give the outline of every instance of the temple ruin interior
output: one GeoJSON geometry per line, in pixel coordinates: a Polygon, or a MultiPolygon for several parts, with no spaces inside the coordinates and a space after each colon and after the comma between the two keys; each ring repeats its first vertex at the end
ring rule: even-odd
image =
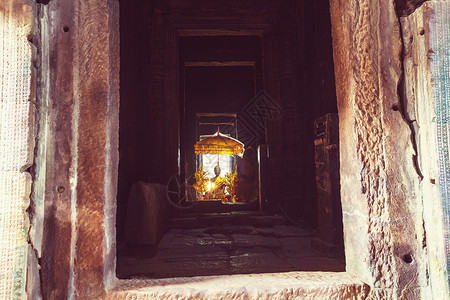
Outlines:
{"type": "Polygon", "coordinates": [[[232,299],[448,299],[450,278],[450,125],[448,118],[450,111],[450,1],[440,0],[88,0],[0,0],[0,236],[0,299],[183,299],[187,300],[232,299]]]}
{"type": "MultiPolygon", "coordinates": [[[[301,2],[297,1],[171,1],[152,1],[120,1],[121,57],[120,90],[119,181],[117,211],[118,277],[136,275],[161,276],[155,269],[168,269],[166,277],[176,277],[184,274],[199,275],[256,272],[249,265],[262,260],[258,273],[288,270],[327,270],[344,271],[342,224],[339,191],[338,126],[331,39],[331,27],[328,1],[301,2]],[[310,232],[290,235],[309,248],[304,260],[293,265],[274,264],[271,256],[259,257],[238,270],[216,267],[238,242],[226,240],[225,231],[230,238],[256,231],[255,226],[265,226],[310,232]],[[171,260],[191,255],[194,266],[178,265],[178,273],[170,262],[162,266],[147,259],[169,252],[160,243],[175,235],[187,239],[179,230],[195,229],[197,238],[186,240],[197,248],[202,242],[216,245],[227,244],[221,257],[208,259],[209,269],[186,272],[203,263],[192,258],[200,252],[184,250],[166,259],[171,260]],[[244,154],[195,153],[194,144],[218,131],[242,143],[247,154],[252,152],[252,161],[244,154]],[[237,196],[230,195],[228,184],[217,197],[218,190],[198,192],[200,166],[210,187],[214,175],[225,182],[235,171],[237,196]],[[304,263],[310,256],[324,258],[317,265],[304,263]],[[131,260],[140,267],[136,274],[123,262],[131,260]],[[225,228],[231,225],[242,225],[238,228],[225,228]],[[315,253],[311,252],[311,242],[315,245],[315,253]],[[213,236],[221,236],[222,240],[215,241],[213,236]],[[150,234],[156,236],[151,239],[143,236],[150,234]],[[337,261],[326,260],[333,256],[337,261]]],[[[235,260],[250,254],[246,251],[233,250],[235,260]]],[[[271,242],[269,233],[267,239],[254,240],[254,246],[271,242]]],[[[215,248],[199,251],[213,257],[215,248]]],[[[290,252],[302,248],[291,241],[290,252]]]]}

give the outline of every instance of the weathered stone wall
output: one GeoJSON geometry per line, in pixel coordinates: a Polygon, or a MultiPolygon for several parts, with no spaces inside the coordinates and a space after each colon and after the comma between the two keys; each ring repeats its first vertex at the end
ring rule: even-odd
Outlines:
{"type": "Polygon", "coordinates": [[[33,127],[35,113],[36,87],[36,56],[37,48],[33,45],[37,33],[36,18],[36,5],[33,1],[21,0],[8,0],[0,2],[0,236],[0,299],[26,299],[25,289],[27,268],[27,255],[32,259],[35,255],[32,245],[27,243],[27,233],[29,229],[29,220],[26,211],[29,207],[32,178],[29,170],[33,163],[34,134],[33,127]]]}
{"type": "MultiPolygon", "coordinates": [[[[195,298],[219,295],[254,298],[275,297],[284,298],[292,296],[317,299],[334,297],[365,299],[369,290],[361,281],[370,285],[370,297],[377,299],[406,298],[439,299],[446,284],[441,272],[443,267],[439,230],[433,222],[441,216],[431,206],[437,203],[431,199],[437,190],[430,185],[421,187],[424,181],[435,179],[432,159],[429,173],[422,151],[426,151],[427,130],[421,132],[418,147],[414,146],[415,135],[406,116],[409,98],[402,93],[404,71],[408,63],[402,56],[403,50],[400,24],[391,1],[331,0],[335,68],[341,137],[341,177],[348,274],[294,274],[271,276],[240,275],[231,278],[231,284],[227,290],[221,277],[211,290],[206,280],[192,279],[184,281],[136,281],[120,282],[114,290],[114,211],[118,155],[117,151],[118,81],[118,6],[115,0],[52,1],[44,8],[41,26],[49,31],[43,47],[43,61],[48,62],[47,79],[43,79],[47,93],[39,107],[47,125],[40,128],[39,140],[45,147],[39,146],[40,167],[34,184],[44,189],[45,207],[41,264],[42,295],[49,299],[63,299],[69,297],[84,299],[100,299],[108,296],[118,298],[126,296],[145,299],[157,296],[195,298]],[[433,195],[422,197],[429,190],[433,195]]],[[[426,52],[421,41],[418,48],[419,70],[426,64],[426,52]]],[[[421,22],[420,15],[413,14],[411,22],[421,22]]],[[[415,90],[425,93],[427,86],[415,90]]],[[[426,123],[430,115],[424,115],[426,123]]]]}
{"type": "Polygon", "coordinates": [[[447,171],[449,159],[444,156],[449,147],[445,143],[448,122],[445,117],[448,113],[449,108],[446,104],[449,100],[448,86],[445,82],[448,78],[449,71],[444,68],[449,59],[448,48],[448,32],[450,8],[449,2],[443,1],[428,1],[418,9],[401,18],[402,34],[404,46],[403,65],[405,80],[403,91],[405,118],[412,127],[416,138],[418,159],[417,166],[421,171],[423,178],[420,186],[421,190],[418,196],[421,200],[422,210],[423,220],[418,218],[417,222],[423,221],[427,254],[429,281],[431,289],[430,299],[444,299],[449,294],[448,283],[448,273],[445,256],[449,251],[445,244],[450,242],[445,234],[445,220],[446,208],[449,204],[445,187],[449,185],[447,171]]]}
{"type": "Polygon", "coordinates": [[[401,24],[395,10],[395,4],[391,1],[359,1],[330,1],[331,7],[336,84],[340,122],[341,186],[347,271],[371,285],[371,298],[417,298],[430,299],[429,265],[427,258],[427,230],[442,231],[438,226],[424,224],[423,182],[433,180],[424,176],[424,171],[418,163],[417,139],[414,122],[410,117],[409,95],[404,93],[404,79],[403,56],[406,51],[403,47],[401,24]]]}
{"type": "Polygon", "coordinates": [[[41,117],[45,119],[39,131],[39,163],[35,185],[35,192],[44,197],[43,234],[42,238],[41,269],[42,296],[46,299],[62,299],[75,297],[82,299],[97,299],[102,297],[115,278],[115,212],[117,185],[118,147],[119,69],[118,2],[114,0],[108,1],[52,1],[42,8],[42,39],[43,83],[39,106],[41,117]]]}

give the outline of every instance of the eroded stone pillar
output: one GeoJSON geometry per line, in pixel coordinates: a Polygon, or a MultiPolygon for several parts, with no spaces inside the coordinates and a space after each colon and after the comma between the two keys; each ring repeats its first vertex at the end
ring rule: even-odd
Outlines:
{"type": "Polygon", "coordinates": [[[399,22],[393,1],[353,0],[330,1],[337,96],[340,123],[341,189],[347,271],[370,285],[372,298],[393,299],[404,297],[408,299],[422,298],[428,286],[425,234],[423,227],[422,202],[419,195],[423,176],[417,164],[417,150],[414,132],[405,116],[404,95],[400,92],[403,85],[402,51],[403,47],[399,22]]]}
{"type": "Polygon", "coordinates": [[[113,283],[115,276],[115,215],[118,156],[119,60],[118,0],[63,0],[50,2],[45,11],[48,16],[48,32],[43,32],[51,37],[47,46],[49,83],[48,88],[48,111],[44,112],[48,117],[50,125],[40,135],[40,142],[48,144],[45,163],[46,167],[44,237],[42,264],[42,287],[44,299],[76,298],[81,299],[100,299],[113,283]]]}

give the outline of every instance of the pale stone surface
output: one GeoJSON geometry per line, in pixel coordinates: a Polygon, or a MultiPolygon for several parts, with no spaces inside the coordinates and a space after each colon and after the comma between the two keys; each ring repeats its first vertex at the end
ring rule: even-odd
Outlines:
{"type": "Polygon", "coordinates": [[[33,67],[32,61],[35,57],[34,47],[28,40],[36,31],[34,16],[36,6],[32,1],[24,0],[15,1],[7,0],[0,3],[0,14],[1,18],[0,37],[1,41],[0,48],[2,54],[0,58],[0,149],[0,172],[9,170],[22,171],[32,165],[33,159],[34,138],[33,133],[34,110],[32,110],[32,104],[35,100],[35,91],[36,71],[33,67]]]}
{"type": "Polygon", "coordinates": [[[0,171],[0,234],[1,238],[0,245],[0,299],[12,299],[16,297],[20,298],[25,297],[25,289],[27,266],[27,258],[28,250],[27,237],[28,221],[26,211],[29,204],[29,198],[31,187],[31,176],[27,173],[22,173],[18,171],[0,171]]]}
{"type": "MultiPolygon", "coordinates": [[[[27,265],[27,255],[35,256],[34,252],[29,250],[27,235],[29,224],[29,219],[26,210],[30,203],[30,198],[32,179],[27,169],[33,164],[34,142],[34,112],[36,74],[36,70],[33,66],[36,52],[31,40],[36,29],[35,16],[36,5],[33,1],[25,0],[8,0],[0,2],[0,237],[0,299],[23,299],[27,297],[25,286],[27,279],[27,267],[29,272],[36,271],[37,267],[33,262],[27,265]]],[[[29,291],[33,290],[37,283],[29,281],[29,291]]]]}
{"type": "Polygon", "coordinates": [[[291,272],[287,273],[216,276],[211,276],[187,278],[180,278],[153,280],[120,280],[115,289],[108,293],[107,299],[181,299],[185,300],[192,299],[200,300],[205,299],[246,299],[250,300],[269,299],[312,299],[316,300],[327,299],[365,299],[369,291],[368,286],[347,273],[323,272],[291,272]]]}

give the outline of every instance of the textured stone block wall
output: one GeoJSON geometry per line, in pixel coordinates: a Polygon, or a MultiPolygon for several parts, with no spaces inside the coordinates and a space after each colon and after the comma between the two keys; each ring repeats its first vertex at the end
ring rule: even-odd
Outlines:
{"type": "Polygon", "coordinates": [[[32,165],[33,149],[33,134],[31,130],[34,119],[35,84],[36,74],[33,68],[32,61],[34,57],[34,47],[30,42],[34,28],[35,4],[31,1],[6,0],[0,2],[0,147],[0,299],[25,299],[26,272],[28,247],[27,237],[28,225],[28,217],[26,210],[30,202],[31,176],[26,170],[32,165]]]}
{"type": "Polygon", "coordinates": [[[432,299],[443,299],[449,294],[448,285],[448,268],[445,256],[447,252],[447,262],[449,255],[448,215],[449,211],[448,189],[449,183],[448,135],[449,91],[449,26],[450,4],[446,1],[436,1],[427,2],[408,16],[401,18],[404,47],[403,63],[405,75],[404,93],[405,97],[405,114],[415,132],[418,157],[417,165],[422,174],[421,191],[419,196],[422,200],[423,210],[423,223],[427,253],[429,279],[432,299]]]}
{"type": "MultiPolygon", "coordinates": [[[[434,128],[430,125],[430,108],[426,100],[432,98],[431,88],[434,82],[429,75],[429,61],[425,57],[431,53],[423,40],[431,33],[425,22],[415,29],[416,35],[408,32],[406,17],[426,16],[421,10],[396,11],[395,1],[341,1],[330,1],[332,14],[334,55],[340,128],[341,172],[341,189],[347,270],[371,286],[370,297],[380,299],[441,299],[446,295],[443,281],[442,256],[438,254],[443,241],[440,236],[443,231],[439,224],[440,204],[436,205],[436,188],[432,186],[436,181],[436,162],[433,147],[428,146],[436,137],[434,128]],[[413,52],[421,58],[421,62],[412,62],[413,52]],[[415,102],[414,96],[422,102],[415,102]]],[[[445,35],[443,31],[438,30],[430,34],[445,35]]],[[[423,7],[432,6],[434,1],[429,1],[423,7]]],[[[443,15],[435,15],[439,20],[443,15]]]]}
{"type": "MultiPolygon", "coordinates": [[[[447,1],[432,1],[425,7],[432,11],[432,15],[429,22],[429,33],[431,56],[431,70],[433,86],[434,109],[437,134],[437,145],[439,172],[439,184],[443,214],[444,243],[447,266],[446,270],[448,283],[450,284],[450,164],[449,131],[450,127],[449,123],[450,107],[450,3],[447,1]]],[[[439,252],[433,252],[430,262],[433,266],[437,268],[432,270],[438,276],[440,269],[438,264],[439,252]]],[[[441,242],[440,235],[435,236],[437,243],[441,242]]],[[[448,285],[442,292],[446,291],[448,296],[449,290],[448,285]]],[[[429,221],[433,222],[433,218],[429,221]]]]}

